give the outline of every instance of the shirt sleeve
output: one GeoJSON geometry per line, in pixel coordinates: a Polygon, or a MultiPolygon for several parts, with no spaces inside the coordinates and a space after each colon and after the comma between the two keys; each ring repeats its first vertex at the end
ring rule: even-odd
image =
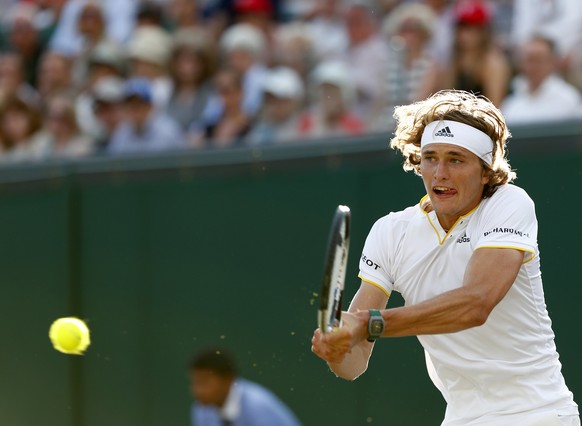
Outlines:
{"type": "Polygon", "coordinates": [[[474,248],[512,248],[530,253],[525,262],[529,261],[535,257],[537,246],[537,222],[534,203],[525,191],[513,186],[510,190],[506,190],[493,196],[483,212],[475,234],[477,237],[474,248]]]}
{"type": "Polygon", "coordinates": [[[359,265],[360,271],[358,277],[368,283],[376,286],[389,296],[393,289],[393,280],[391,275],[392,257],[393,259],[392,248],[393,235],[392,236],[390,215],[378,220],[371,229],[366,239],[359,265]]]}

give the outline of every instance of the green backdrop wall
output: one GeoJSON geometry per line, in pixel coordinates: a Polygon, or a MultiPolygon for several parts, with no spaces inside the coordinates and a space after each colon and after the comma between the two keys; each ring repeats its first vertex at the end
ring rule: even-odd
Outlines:
{"type": "MultiPolygon", "coordinates": [[[[214,153],[185,153],[153,158],[93,159],[80,162],[6,168],[0,171],[0,313],[0,424],[10,426],[188,426],[190,398],[185,368],[192,353],[208,345],[220,344],[234,352],[242,375],[274,390],[296,413],[305,425],[440,425],[445,404],[426,376],[422,349],[414,337],[383,341],[376,348],[367,373],[353,383],[337,379],[310,351],[310,338],[315,326],[317,293],[330,218],[336,205],[347,204],[353,211],[353,234],[347,284],[348,300],[357,288],[357,260],[367,232],[377,217],[417,202],[423,194],[420,178],[402,171],[399,158],[387,149],[385,135],[358,140],[336,140],[299,146],[214,153]],[[91,328],[93,343],[84,357],[67,356],[52,350],[47,331],[53,319],[70,315],[84,317],[91,328]]],[[[554,137],[525,134],[513,141],[512,162],[520,177],[516,183],[525,188],[536,202],[540,230],[539,237],[546,294],[567,382],[576,395],[582,394],[582,372],[577,366],[582,347],[578,301],[582,299],[580,195],[582,152],[578,130],[554,137]],[[549,144],[561,144],[560,150],[547,150],[549,144]]]]}

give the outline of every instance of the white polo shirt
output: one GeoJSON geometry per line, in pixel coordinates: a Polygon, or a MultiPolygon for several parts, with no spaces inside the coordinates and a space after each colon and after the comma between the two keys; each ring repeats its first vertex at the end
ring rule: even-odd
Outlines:
{"type": "Polygon", "coordinates": [[[485,247],[518,249],[528,253],[514,283],[502,301],[495,307],[484,325],[455,333],[417,336],[424,348],[429,375],[446,400],[447,408],[443,425],[484,425],[525,424],[512,416],[520,413],[553,410],[562,415],[577,414],[577,406],[565,384],[544,299],[537,245],[537,221],[533,202],[524,190],[513,185],[503,185],[491,197],[483,200],[473,211],[461,217],[447,234],[440,225],[434,211],[427,213],[421,209],[424,199],[417,205],[381,218],[373,226],[367,238],[360,263],[360,278],[380,288],[389,295],[393,290],[401,293],[406,305],[414,305],[461,286],[468,262],[474,250],[485,247]]]}

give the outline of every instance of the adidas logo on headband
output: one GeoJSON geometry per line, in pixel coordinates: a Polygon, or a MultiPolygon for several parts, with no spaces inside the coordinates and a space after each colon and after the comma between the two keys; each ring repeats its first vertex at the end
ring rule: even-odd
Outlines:
{"type": "Polygon", "coordinates": [[[456,145],[466,149],[479,157],[488,165],[492,165],[492,152],[494,148],[494,144],[491,138],[485,133],[469,125],[451,120],[438,120],[427,124],[424,129],[421,139],[421,149],[433,143],[442,143],[456,145]],[[454,128],[454,133],[450,130],[454,128]]]}
{"type": "Polygon", "coordinates": [[[454,137],[454,135],[451,131],[449,127],[450,126],[445,126],[445,127],[436,132],[434,135],[435,136],[450,137],[454,137]]]}

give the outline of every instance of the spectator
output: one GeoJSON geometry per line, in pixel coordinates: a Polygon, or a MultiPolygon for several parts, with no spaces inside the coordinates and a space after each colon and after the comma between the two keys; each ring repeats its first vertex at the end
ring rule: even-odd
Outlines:
{"type": "Polygon", "coordinates": [[[40,97],[38,93],[30,84],[23,80],[24,74],[22,64],[21,56],[15,52],[0,53],[0,105],[6,99],[17,97],[32,106],[38,108],[41,103],[40,97]]]}
{"type": "Polygon", "coordinates": [[[243,88],[242,107],[245,113],[249,117],[254,117],[259,110],[262,104],[262,81],[267,72],[264,62],[264,54],[267,43],[264,35],[260,30],[249,24],[236,24],[225,31],[220,40],[220,46],[226,58],[226,64],[234,69],[242,75],[243,83],[243,88]]]}
{"type": "Polygon", "coordinates": [[[73,88],[72,79],[72,64],[69,58],[59,53],[50,51],[44,53],[40,61],[38,73],[38,91],[43,99],[47,99],[58,93],[68,93],[73,96],[76,92],[73,88]]]}
{"type": "Polygon", "coordinates": [[[568,82],[572,84],[580,91],[582,91],[582,49],[579,48],[572,51],[568,58],[568,62],[564,74],[568,82]]]}
{"type": "Polygon", "coordinates": [[[108,77],[116,77],[123,78],[126,73],[126,58],[124,52],[115,44],[111,42],[103,41],[96,45],[88,59],[88,66],[87,83],[81,93],[77,96],[75,104],[75,110],[77,118],[81,131],[93,138],[98,138],[101,132],[101,126],[94,113],[93,87],[102,79],[108,77]]]}
{"type": "Polygon", "coordinates": [[[110,144],[107,149],[107,153],[118,154],[148,152],[158,152],[166,150],[184,148],[183,135],[177,122],[158,109],[153,102],[153,94],[150,82],[142,78],[135,78],[128,81],[125,88],[124,109],[125,119],[121,121],[111,136],[110,144]]]}
{"type": "Polygon", "coordinates": [[[158,4],[157,2],[149,0],[142,0],[138,7],[136,15],[136,28],[147,26],[152,26],[160,28],[163,28],[165,24],[165,18],[164,14],[165,12],[161,4],[158,4]]]}
{"type": "Polygon", "coordinates": [[[233,8],[236,23],[242,23],[251,25],[262,31],[268,44],[275,24],[275,8],[272,0],[233,0],[233,8]]]}
{"type": "Polygon", "coordinates": [[[58,95],[51,98],[47,103],[47,109],[45,121],[43,129],[33,137],[30,145],[30,149],[33,157],[40,160],[51,159],[68,159],[77,158],[89,155],[93,152],[93,141],[81,132],[77,123],[74,108],[74,100],[65,95],[58,95]]]}
{"type": "Polygon", "coordinates": [[[320,1],[311,3],[311,9],[304,19],[307,23],[309,30],[309,34],[314,43],[314,51],[317,61],[332,60],[337,59],[347,51],[349,41],[344,19],[344,12],[341,0],[322,0],[320,1]]]}
{"type": "Polygon", "coordinates": [[[115,130],[123,119],[123,102],[125,94],[124,91],[124,81],[118,77],[109,76],[101,78],[92,88],[93,110],[98,126],[94,134],[95,146],[95,154],[102,154],[107,152],[111,137],[115,130]]]}
{"type": "Polygon", "coordinates": [[[124,77],[127,73],[127,56],[125,51],[118,44],[107,41],[100,41],[94,48],[88,58],[88,86],[89,88],[99,79],[106,76],[113,76],[124,77]]]}
{"type": "Polygon", "coordinates": [[[178,29],[193,28],[202,28],[204,25],[201,18],[201,12],[198,6],[198,0],[168,0],[167,4],[166,13],[168,17],[168,26],[173,31],[177,31],[178,29]]]}
{"type": "Polygon", "coordinates": [[[438,64],[441,69],[448,67],[452,58],[452,48],[454,36],[453,31],[455,26],[454,7],[454,0],[423,0],[421,3],[431,8],[436,17],[436,21],[434,26],[429,49],[434,59],[438,64]]]}
{"type": "Polygon", "coordinates": [[[289,67],[297,72],[305,84],[310,73],[316,65],[316,59],[314,47],[314,41],[310,35],[309,26],[303,22],[292,22],[285,24],[281,24],[275,33],[274,40],[274,61],[276,65],[289,67]]]}
{"type": "Polygon", "coordinates": [[[388,118],[392,116],[394,107],[399,105],[412,103],[426,98],[439,89],[438,78],[438,66],[429,49],[432,34],[436,19],[435,15],[429,7],[418,3],[405,3],[398,7],[384,20],[384,31],[389,38],[391,51],[387,77],[388,88],[387,92],[388,112],[381,117],[381,121],[374,128],[380,130],[391,130],[392,126],[388,118]]]}
{"type": "Polygon", "coordinates": [[[498,106],[507,94],[511,75],[510,63],[504,52],[496,45],[491,26],[492,15],[486,4],[480,0],[462,0],[456,5],[455,14],[455,20],[456,24],[452,63],[447,73],[447,87],[467,91],[487,97],[494,105],[498,106]]]}
{"type": "Polygon", "coordinates": [[[579,0],[514,0],[514,9],[512,25],[512,44],[515,50],[519,51],[520,46],[529,41],[534,35],[539,34],[551,40],[556,46],[557,55],[561,59],[582,43],[582,8],[579,0]]]}
{"type": "Polygon", "coordinates": [[[242,107],[243,91],[243,82],[241,74],[234,68],[223,68],[215,75],[215,83],[217,94],[211,99],[203,112],[201,120],[192,124],[189,133],[190,145],[197,148],[225,148],[240,145],[250,128],[251,120],[242,107]]]}
{"type": "Polygon", "coordinates": [[[33,86],[36,86],[37,80],[36,74],[40,56],[42,55],[45,45],[42,39],[42,35],[35,26],[35,16],[38,9],[35,5],[29,3],[19,2],[14,4],[9,8],[7,13],[2,22],[2,42],[0,46],[2,50],[17,52],[20,56],[21,66],[24,81],[33,86]]]}
{"type": "Polygon", "coordinates": [[[191,123],[199,121],[212,93],[212,87],[211,80],[216,68],[216,60],[214,47],[212,42],[204,30],[200,28],[193,27],[178,30],[175,34],[174,41],[174,48],[170,61],[170,72],[173,83],[172,93],[167,108],[167,113],[178,122],[185,132],[191,123]]]}
{"type": "Polygon", "coordinates": [[[189,373],[192,396],[195,400],[191,410],[191,421],[193,426],[216,425],[247,425],[300,426],[299,421],[286,405],[281,401],[270,391],[258,384],[239,377],[233,359],[224,349],[212,348],[197,353],[189,365],[189,373]]]}
{"type": "Polygon", "coordinates": [[[377,119],[378,114],[384,113],[386,105],[386,78],[388,66],[388,43],[380,33],[377,20],[372,9],[361,4],[356,3],[348,8],[345,15],[345,21],[349,42],[348,48],[342,59],[350,71],[350,78],[355,86],[354,108],[360,117],[366,117],[367,124],[374,123],[377,119]]]}
{"type": "Polygon", "coordinates": [[[166,31],[159,27],[152,25],[148,25],[137,28],[129,43],[130,76],[136,78],[144,78],[149,80],[152,86],[153,100],[156,107],[163,109],[167,106],[172,90],[172,83],[168,69],[168,65],[172,49],[172,38],[166,31]]]}
{"type": "Polygon", "coordinates": [[[35,24],[41,34],[43,45],[47,46],[50,40],[51,40],[61,18],[62,13],[67,0],[36,0],[36,5],[38,6],[38,10],[35,16],[35,24]]]}
{"type": "Polygon", "coordinates": [[[17,97],[13,97],[9,99],[6,99],[0,107],[0,162],[7,163],[29,161],[34,159],[30,146],[32,137],[41,129],[41,119],[39,111],[29,105],[17,97]]]}
{"type": "Polygon", "coordinates": [[[299,132],[301,136],[314,138],[344,136],[352,136],[362,134],[364,130],[364,125],[361,119],[354,113],[352,108],[355,97],[355,89],[346,66],[342,62],[328,61],[322,63],[316,67],[311,78],[311,85],[316,98],[310,108],[299,117],[299,132]]]}
{"type": "Polygon", "coordinates": [[[515,0],[496,0],[490,4],[493,10],[493,15],[492,30],[495,34],[496,41],[504,52],[509,55],[512,50],[511,34],[513,30],[512,26],[513,20],[515,0]]]}
{"type": "Polygon", "coordinates": [[[568,83],[556,72],[558,60],[558,55],[555,45],[551,40],[537,36],[524,45],[520,57],[520,73],[513,81],[514,92],[503,103],[502,108],[506,121],[510,124],[543,122],[569,119],[582,117],[582,97],[576,88],[568,83]]]}
{"type": "Polygon", "coordinates": [[[267,145],[287,142],[298,138],[298,114],[302,105],[304,94],[303,82],[298,74],[292,69],[285,67],[279,67],[270,71],[264,82],[264,103],[262,111],[257,121],[246,138],[247,144],[252,145],[267,145]]]}
{"type": "Polygon", "coordinates": [[[107,39],[111,40],[119,44],[125,44],[129,39],[133,30],[137,7],[139,0],[126,0],[122,1],[114,0],[68,0],[63,9],[57,26],[49,43],[50,49],[69,56],[76,56],[81,52],[83,44],[83,38],[79,32],[78,23],[81,12],[84,6],[88,3],[99,5],[102,9],[105,18],[107,39]]]}
{"type": "Polygon", "coordinates": [[[80,50],[73,60],[73,82],[78,89],[84,88],[87,83],[88,75],[89,61],[95,49],[100,45],[107,43],[114,44],[107,36],[105,31],[106,27],[105,19],[101,6],[96,3],[87,3],[82,6],[77,25],[78,31],[82,40],[82,44],[80,50]]]}

